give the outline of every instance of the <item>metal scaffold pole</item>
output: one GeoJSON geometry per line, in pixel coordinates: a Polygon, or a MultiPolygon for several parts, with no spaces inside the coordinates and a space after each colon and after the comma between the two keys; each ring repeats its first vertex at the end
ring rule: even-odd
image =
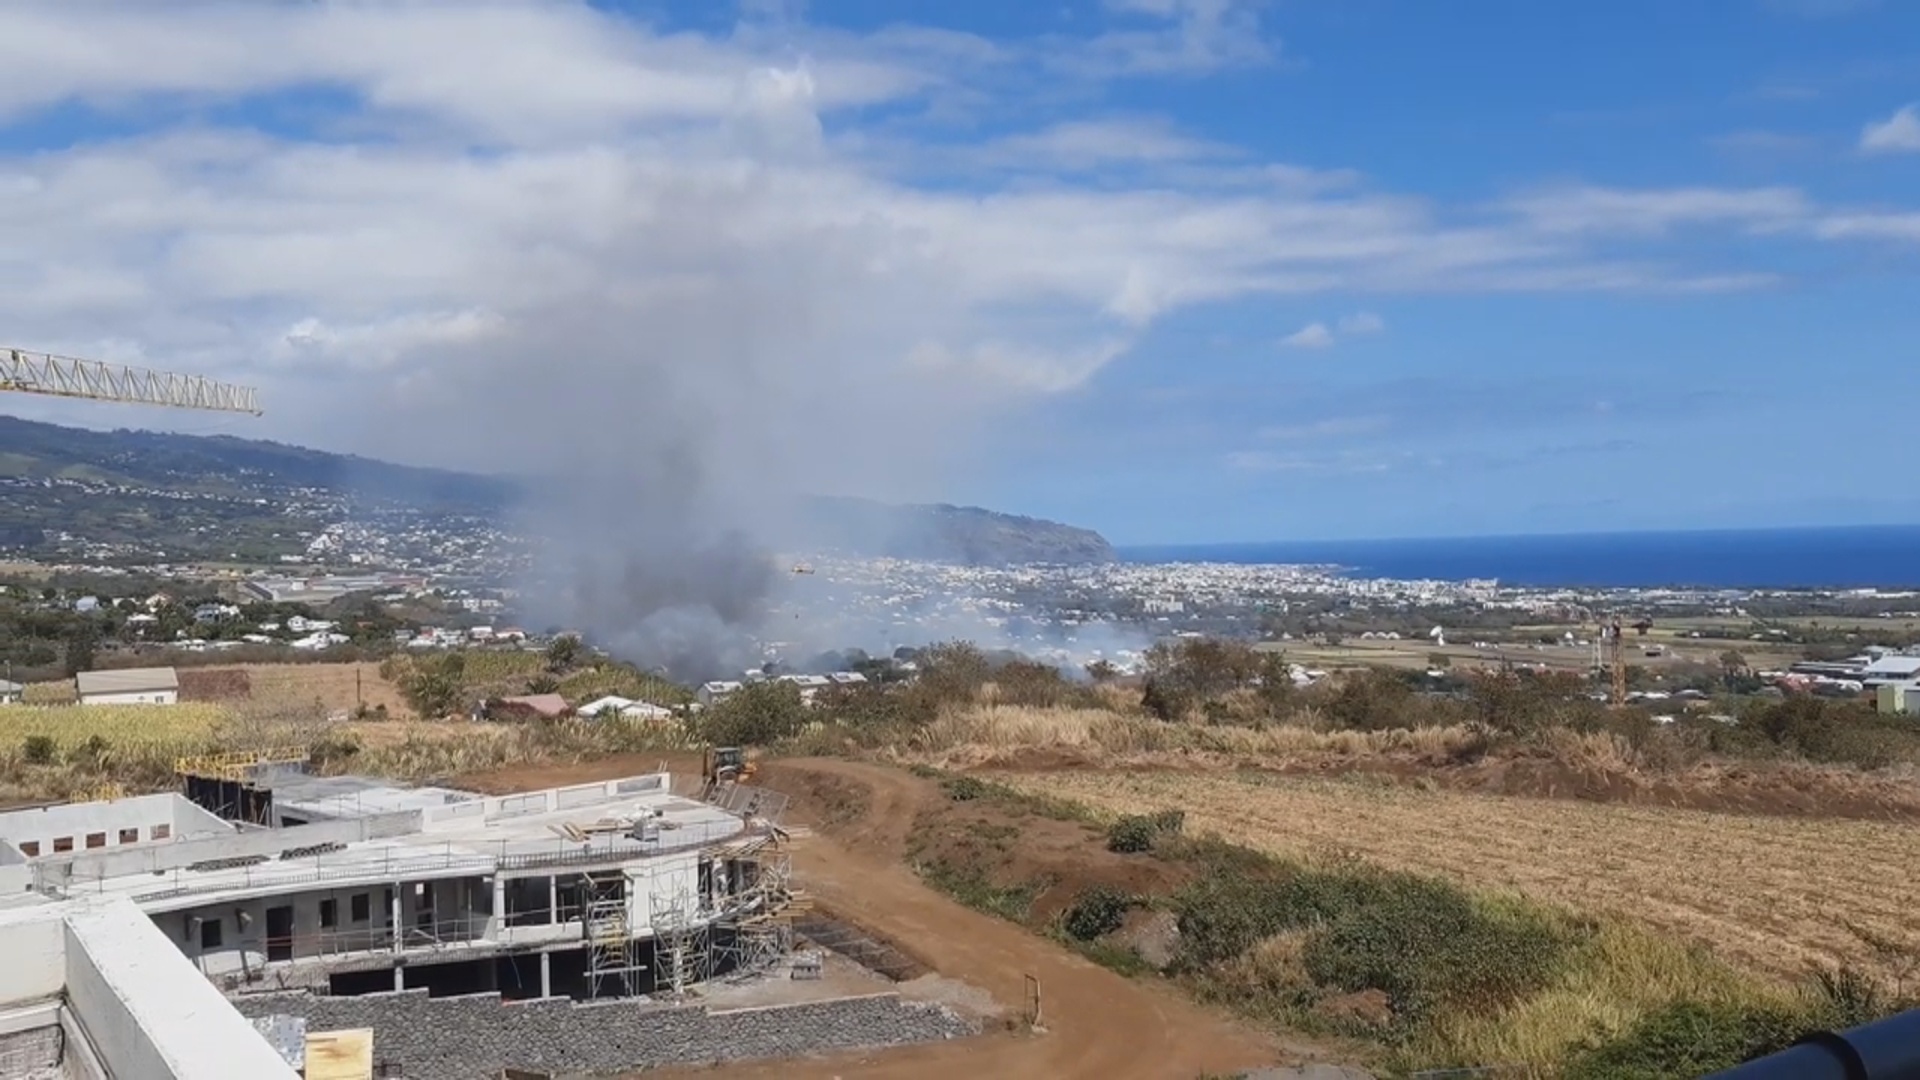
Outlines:
{"type": "Polygon", "coordinates": [[[637,961],[637,948],[628,914],[628,898],[624,873],[614,872],[585,875],[584,886],[586,891],[583,923],[587,944],[589,997],[593,998],[629,996],[631,990],[631,975],[644,968],[637,961]]]}

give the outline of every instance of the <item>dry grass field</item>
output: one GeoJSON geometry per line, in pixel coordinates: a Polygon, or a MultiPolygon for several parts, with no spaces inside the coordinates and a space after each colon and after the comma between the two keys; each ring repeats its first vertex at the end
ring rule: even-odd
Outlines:
{"type": "Polygon", "coordinates": [[[994,774],[994,778],[1026,792],[1068,798],[1116,814],[1183,808],[1190,828],[1269,852],[1300,857],[1351,854],[1392,867],[1447,876],[1472,887],[1513,891],[1580,910],[1621,915],[1704,945],[1741,968],[1780,978],[1803,976],[1810,964],[1852,961],[1890,977],[1912,976],[1849,930],[1851,925],[1899,942],[1920,943],[1920,894],[1910,869],[1920,863],[1920,827],[1852,821],[1796,820],[1550,800],[1515,799],[1376,784],[1254,775],[1060,771],[1044,774],[994,774]]]}
{"type": "Polygon", "coordinates": [[[209,671],[236,670],[245,672],[251,688],[250,700],[263,705],[288,707],[318,705],[329,712],[352,711],[363,702],[369,710],[383,705],[396,717],[411,714],[397,688],[381,677],[378,663],[251,664],[201,669],[209,671]]]}
{"type": "Polygon", "coordinates": [[[44,736],[53,739],[55,747],[63,752],[83,745],[96,736],[115,746],[127,748],[162,748],[187,753],[203,746],[229,714],[219,706],[192,703],[175,706],[83,706],[75,705],[53,706],[18,705],[0,708],[0,747],[16,751],[29,737],[44,736]]]}

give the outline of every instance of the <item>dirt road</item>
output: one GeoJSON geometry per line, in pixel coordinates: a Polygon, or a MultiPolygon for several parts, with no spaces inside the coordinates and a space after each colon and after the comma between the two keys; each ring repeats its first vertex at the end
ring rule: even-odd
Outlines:
{"type": "MultiPolygon", "coordinates": [[[[1203,1011],[1168,991],[1115,974],[1008,923],[968,909],[923,885],[901,862],[909,827],[932,786],[898,770],[831,759],[772,763],[765,772],[767,786],[799,793],[824,781],[865,797],[865,813],[828,827],[794,850],[795,875],[824,905],[847,913],[890,939],[942,974],[988,990],[1014,1017],[1020,1014],[1028,975],[1039,981],[1044,1034],[1014,1034],[804,1062],[789,1061],[708,1071],[730,1077],[907,1077],[1162,1078],[1188,1080],[1205,1071],[1235,1071],[1278,1061],[1283,1050],[1264,1037],[1203,1011]]],[[[820,816],[803,796],[799,817],[820,816]]]]}
{"type": "Polygon", "coordinates": [[[940,1044],[710,1068],[658,1070],[647,1076],[826,1078],[999,1078],[1189,1080],[1204,1072],[1229,1072],[1311,1057],[1311,1046],[1290,1047],[1208,1012],[1163,988],[1118,976],[1012,924],[973,911],[926,887],[902,862],[907,834],[917,811],[938,788],[898,770],[838,760],[771,762],[763,774],[767,786],[796,795],[793,818],[816,826],[814,837],[794,847],[795,876],[819,901],[889,939],[941,974],[987,990],[1013,1017],[1021,1014],[1029,974],[1040,983],[1043,1034],[1003,1033],[940,1044]],[[818,792],[838,791],[847,802],[823,814],[818,792]]]}

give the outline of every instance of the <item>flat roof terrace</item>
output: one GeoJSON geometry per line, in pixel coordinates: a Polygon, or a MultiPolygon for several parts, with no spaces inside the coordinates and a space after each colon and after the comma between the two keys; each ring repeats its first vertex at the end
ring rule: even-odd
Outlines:
{"type": "Polygon", "coordinates": [[[227,835],[78,853],[64,859],[40,859],[33,864],[37,886],[53,895],[117,895],[131,899],[148,912],[179,910],[230,899],[302,891],[319,886],[342,887],[575,866],[619,864],[699,849],[741,836],[750,829],[743,814],[671,794],[668,774],[662,773],[511,796],[487,797],[278,829],[250,829],[227,835]],[[575,830],[599,822],[631,823],[632,828],[583,835],[575,830]]]}

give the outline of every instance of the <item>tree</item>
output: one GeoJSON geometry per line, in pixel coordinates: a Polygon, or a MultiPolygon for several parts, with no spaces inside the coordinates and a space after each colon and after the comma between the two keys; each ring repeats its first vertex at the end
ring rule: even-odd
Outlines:
{"type": "Polygon", "coordinates": [[[789,682],[768,681],[747,685],[710,707],[702,717],[701,727],[707,740],[716,745],[767,745],[797,733],[805,723],[807,710],[798,687],[789,682]]]}
{"type": "Polygon", "coordinates": [[[1118,677],[1119,671],[1117,667],[1104,658],[1099,658],[1085,665],[1085,671],[1088,677],[1097,684],[1103,684],[1109,682],[1118,677]]]}
{"type": "Polygon", "coordinates": [[[91,620],[82,619],[76,622],[66,638],[65,653],[66,674],[70,677],[93,668],[98,637],[97,629],[91,620]]]}
{"type": "Polygon", "coordinates": [[[1730,649],[1720,654],[1719,661],[1726,676],[1730,680],[1746,672],[1748,667],[1746,659],[1742,653],[1737,650],[1730,649]]]}
{"type": "Polygon", "coordinates": [[[579,637],[572,634],[562,634],[555,637],[548,646],[546,652],[546,662],[549,670],[557,674],[565,672],[577,663],[581,655],[582,647],[579,637]]]}
{"type": "Polygon", "coordinates": [[[445,717],[457,709],[464,686],[464,655],[457,651],[440,657],[418,661],[399,681],[401,691],[408,703],[421,718],[432,719],[445,717]]]}

